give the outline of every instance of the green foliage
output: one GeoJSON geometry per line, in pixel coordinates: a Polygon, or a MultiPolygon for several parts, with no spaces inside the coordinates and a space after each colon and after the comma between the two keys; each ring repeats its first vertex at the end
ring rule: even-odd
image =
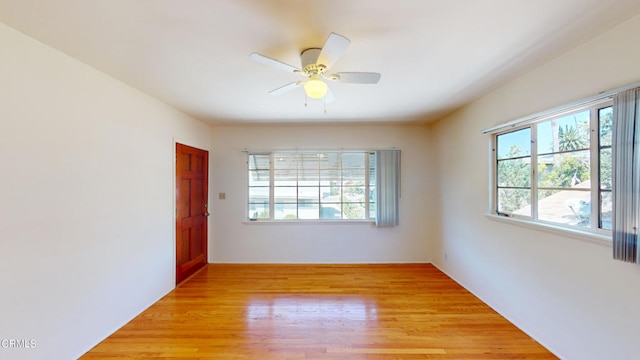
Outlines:
{"type": "MultiPolygon", "coordinates": [[[[498,162],[498,185],[502,187],[530,187],[531,181],[531,165],[523,159],[506,159],[498,162]]],[[[500,211],[513,212],[518,210],[530,204],[530,191],[526,189],[518,189],[500,188],[498,194],[498,206],[500,211]]],[[[511,158],[520,156],[521,152],[519,148],[514,145],[509,150],[506,158],[511,158]]]]}
{"type": "Polygon", "coordinates": [[[613,111],[609,108],[607,109],[603,109],[600,113],[600,145],[611,145],[612,143],[613,116],[613,111]]]}
{"type": "MultiPolygon", "coordinates": [[[[522,159],[511,159],[498,161],[498,184],[501,188],[498,192],[499,210],[509,212],[513,212],[528,206],[531,200],[530,186],[531,174],[530,163],[522,159]]],[[[540,163],[537,168],[538,178],[538,187],[543,188],[569,188],[590,178],[590,168],[588,160],[568,153],[566,154],[557,154],[553,156],[554,162],[550,164],[540,163]]],[[[543,198],[552,194],[554,190],[541,190],[539,197],[543,198]]],[[[509,151],[510,156],[515,157],[520,152],[516,147],[509,151]]]]}
{"type": "Polygon", "coordinates": [[[343,214],[344,218],[349,219],[363,219],[364,217],[364,209],[361,204],[357,203],[344,203],[342,207],[343,214]]]}
{"type": "Polygon", "coordinates": [[[364,181],[355,181],[348,184],[350,185],[343,188],[343,190],[345,195],[349,195],[351,197],[358,195],[363,195],[365,194],[364,185],[365,187],[364,181]]]}
{"type": "Polygon", "coordinates": [[[251,217],[253,219],[268,219],[269,217],[269,211],[268,209],[266,210],[262,210],[261,212],[255,211],[253,213],[251,217]]]}
{"type": "Polygon", "coordinates": [[[497,177],[499,187],[531,187],[531,170],[530,163],[525,161],[524,159],[510,159],[508,160],[500,160],[497,165],[498,167],[497,177]]]}
{"type": "Polygon", "coordinates": [[[559,157],[559,161],[557,165],[548,166],[543,164],[538,169],[539,176],[538,183],[539,187],[544,187],[567,188],[572,186],[580,182],[587,181],[590,177],[590,167],[588,163],[575,156],[568,154],[559,154],[554,157],[559,157]]]}
{"type": "Polygon", "coordinates": [[[502,188],[498,190],[498,207],[499,211],[504,212],[515,212],[529,206],[531,201],[531,191],[528,189],[516,189],[502,188]]]}
{"type": "Polygon", "coordinates": [[[516,145],[512,145],[509,149],[507,156],[509,158],[517,157],[522,155],[521,149],[516,145]]]}
{"type": "Polygon", "coordinates": [[[567,125],[558,128],[559,151],[568,151],[582,149],[588,147],[588,140],[586,140],[584,134],[575,127],[567,125]]]}
{"type": "Polygon", "coordinates": [[[600,180],[601,188],[606,189],[612,189],[612,154],[611,149],[604,149],[601,151],[600,162],[600,180]]]}
{"type": "MultiPolygon", "coordinates": [[[[558,164],[550,166],[541,163],[538,169],[538,186],[541,188],[569,188],[587,180],[590,178],[590,167],[588,162],[583,161],[579,158],[568,154],[560,154],[554,156],[560,158],[558,164]]],[[[546,190],[542,189],[539,194],[539,200],[558,192],[554,190],[546,190]]]]}
{"type": "Polygon", "coordinates": [[[357,182],[353,182],[352,186],[342,188],[344,193],[343,192],[342,201],[343,202],[342,209],[343,217],[347,219],[362,219],[365,217],[363,205],[359,202],[365,203],[364,181],[357,181],[357,182]],[[358,201],[355,204],[354,201],[358,201]]]}
{"type": "Polygon", "coordinates": [[[339,195],[340,191],[340,187],[335,181],[331,181],[330,184],[330,195],[333,196],[339,195]]]}
{"type": "MultiPolygon", "coordinates": [[[[612,142],[613,118],[613,112],[612,108],[606,108],[599,111],[600,119],[599,118],[600,146],[611,146],[612,142]]],[[[602,188],[607,189],[612,189],[612,154],[611,149],[605,149],[607,148],[601,150],[600,155],[600,183],[602,188]]]]}

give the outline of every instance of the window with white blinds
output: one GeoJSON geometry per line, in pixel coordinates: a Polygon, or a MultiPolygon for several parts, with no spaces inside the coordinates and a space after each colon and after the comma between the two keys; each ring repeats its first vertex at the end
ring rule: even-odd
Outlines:
{"type": "Polygon", "coordinates": [[[365,151],[329,151],[310,150],[300,151],[248,152],[248,195],[247,218],[252,221],[272,220],[375,220],[376,208],[376,169],[375,152],[365,151]]]}

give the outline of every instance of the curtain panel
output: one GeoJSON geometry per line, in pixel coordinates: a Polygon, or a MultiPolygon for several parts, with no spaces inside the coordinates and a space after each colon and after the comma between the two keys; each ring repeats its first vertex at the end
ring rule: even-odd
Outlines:
{"type": "Polygon", "coordinates": [[[613,234],[612,238],[613,244],[613,259],[634,263],[640,263],[640,257],[638,243],[638,230],[640,211],[640,124],[638,117],[640,112],[640,86],[629,90],[622,91],[615,95],[613,105],[614,112],[613,153],[613,234]]]}
{"type": "Polygon", "coordinates": [[[378,150],[376,153],[376,183],[377,189],[376,206],[376,227],[391,227],[399,225],[400,169],[400,150],[378,150]]]}

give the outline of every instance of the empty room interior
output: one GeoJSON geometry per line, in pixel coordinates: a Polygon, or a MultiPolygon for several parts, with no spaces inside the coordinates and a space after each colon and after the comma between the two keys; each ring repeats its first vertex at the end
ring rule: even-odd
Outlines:
{"type": "Polygon", "coordinates": [[[345,1],[0,0],[0,359],[74,359],[78,358],[253,359],[636,359],[640,314],[640,265],[616,256],[621,201],[620,180],[621,97],[640,85],[640,4],[637,0],[345,1]]]}

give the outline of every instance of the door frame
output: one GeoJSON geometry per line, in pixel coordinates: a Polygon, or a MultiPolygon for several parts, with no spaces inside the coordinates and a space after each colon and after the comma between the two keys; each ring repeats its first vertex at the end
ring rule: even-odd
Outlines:
{"type": "MultiPolygon", "coordinates": [[[[176,267],[177,257],[177,229],[176,225],[177,209],[177,185],[176,181],[177,159],[177,144],[181,144],[209,152],[209,159],[207,176],[208,180],[207,186],[209,190],[207,194],[207,202],[209,205],[209,209],[211,209],[211,193],[210,189],[211,175],[211,155],[212,153],[208,146],[190,141],[186,141],[180,138],[174,137],[172,145],[172,198],[171,202],[172,206],[171,212],[172,226],[172,262],[171,266],[172,270],[172,276],[171,280],[174,288],[176,288],[178,284],[176,283],[177,275],[176,267]]],[[[207,235],[206,239],[207,251],[206,258],[208,264],[210,259],[211,239],[211,216],[206,218],[207,224],[207,235]]]]}

